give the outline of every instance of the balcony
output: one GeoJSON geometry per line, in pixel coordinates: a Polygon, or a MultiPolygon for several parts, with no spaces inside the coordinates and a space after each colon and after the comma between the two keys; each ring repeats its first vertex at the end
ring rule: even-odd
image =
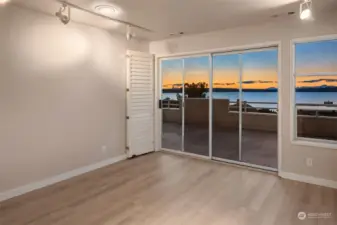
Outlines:
{"type": "MultiPolygon", "coordinates": [[[[245,102],[242,106],[242,161],[249,163],[270,167],[277,168],[277,126],[278,122],[277,113],[277,103],[271,102],[245,102]],[[264,105],[264,107],[252,107],[252,105],[264,105]]],[[[230,102],[226,99],[213,99],[213,124],[212,147],[214,157],[233,160],[239,160],[239,106],[238,102],[230,102]]],[[[209,152],[209,99],[191,99],[185,99],[185,114],[184,147],[184,151],[191,153],[208,156],[209,152]]],[[[166,100],[162,102],[163,114],[163,129],[162,144],[163,148],[173,149],[178,150],[182,150],[182,109],[180,101],[170,100],[166,100]]],[[[297,128],[299,137],[333,139],[337,139],[337,133],[330,130],[337,130],[337,122],[336,117],[323,116],[316,112],[311,115],[300,115],[304,112],[300,110],[297,117],[298,123],[297,128]]]]}

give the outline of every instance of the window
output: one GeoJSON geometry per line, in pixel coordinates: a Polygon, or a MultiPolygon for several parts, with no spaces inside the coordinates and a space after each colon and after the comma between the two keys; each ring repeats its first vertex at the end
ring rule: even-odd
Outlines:
{"type": "Polygon", "coordinates": [[[294,52],[295,56],[294,73],[295,94],[294,99],[294,135],[295,140],[304,140],[316,142],[325,142],[337,144],[337,39],[333,40],[329,40],[309,42],[296,42],[294,45],[294,52]]]}

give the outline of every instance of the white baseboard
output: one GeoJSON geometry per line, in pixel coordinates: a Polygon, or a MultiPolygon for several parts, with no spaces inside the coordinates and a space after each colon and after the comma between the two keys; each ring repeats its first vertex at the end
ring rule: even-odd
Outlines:
{"type": "Polygon", "coordinates": [[[32,183],[16,188],[0,193],[0,202],[32,191],[35,190],[66,180],[79,175],[107,166],[126,159],[127,157],[126,155],[122,155],[116,157],[105,160],[94,164],[76,169],[56,176],[48,178],[44,180],[32,183]]]}
{"type": "Polygon", "coordinates": [[[303,175],[293,173],[285,172],[279,172],[279,176],[285,179],[287,179],[302,182],[306,183],[313,184],[326,187],[337,189],[337,181],[330,180],[303,175]]]}

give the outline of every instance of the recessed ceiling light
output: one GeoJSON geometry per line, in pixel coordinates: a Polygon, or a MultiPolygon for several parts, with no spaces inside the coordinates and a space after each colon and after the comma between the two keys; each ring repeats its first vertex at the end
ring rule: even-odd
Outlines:
{"type": "Polygon", "coordinates": [[[99,5],[95,7],[95,10],[99,13],[103,15],[111,17],[117,15],[119,11],[118,10],[116,7],[109,5],[99,5]]]}
{"type": "Polygon", "coordinates": [[[9,2],[11,0],[0,0],[0,5],[3,5],[9,2]]]}

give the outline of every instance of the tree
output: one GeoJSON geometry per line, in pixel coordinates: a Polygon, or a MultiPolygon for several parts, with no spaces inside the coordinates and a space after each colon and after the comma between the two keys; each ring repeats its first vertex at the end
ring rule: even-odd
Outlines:
{"type": "Polygon", "coordinates": [[[185,89],[185,93],[188,97],[189,98],[204,98],[208,89],[208,84],[204,82],[199,82],[197,83],[185,83],[184,87],[185,89]]]}

